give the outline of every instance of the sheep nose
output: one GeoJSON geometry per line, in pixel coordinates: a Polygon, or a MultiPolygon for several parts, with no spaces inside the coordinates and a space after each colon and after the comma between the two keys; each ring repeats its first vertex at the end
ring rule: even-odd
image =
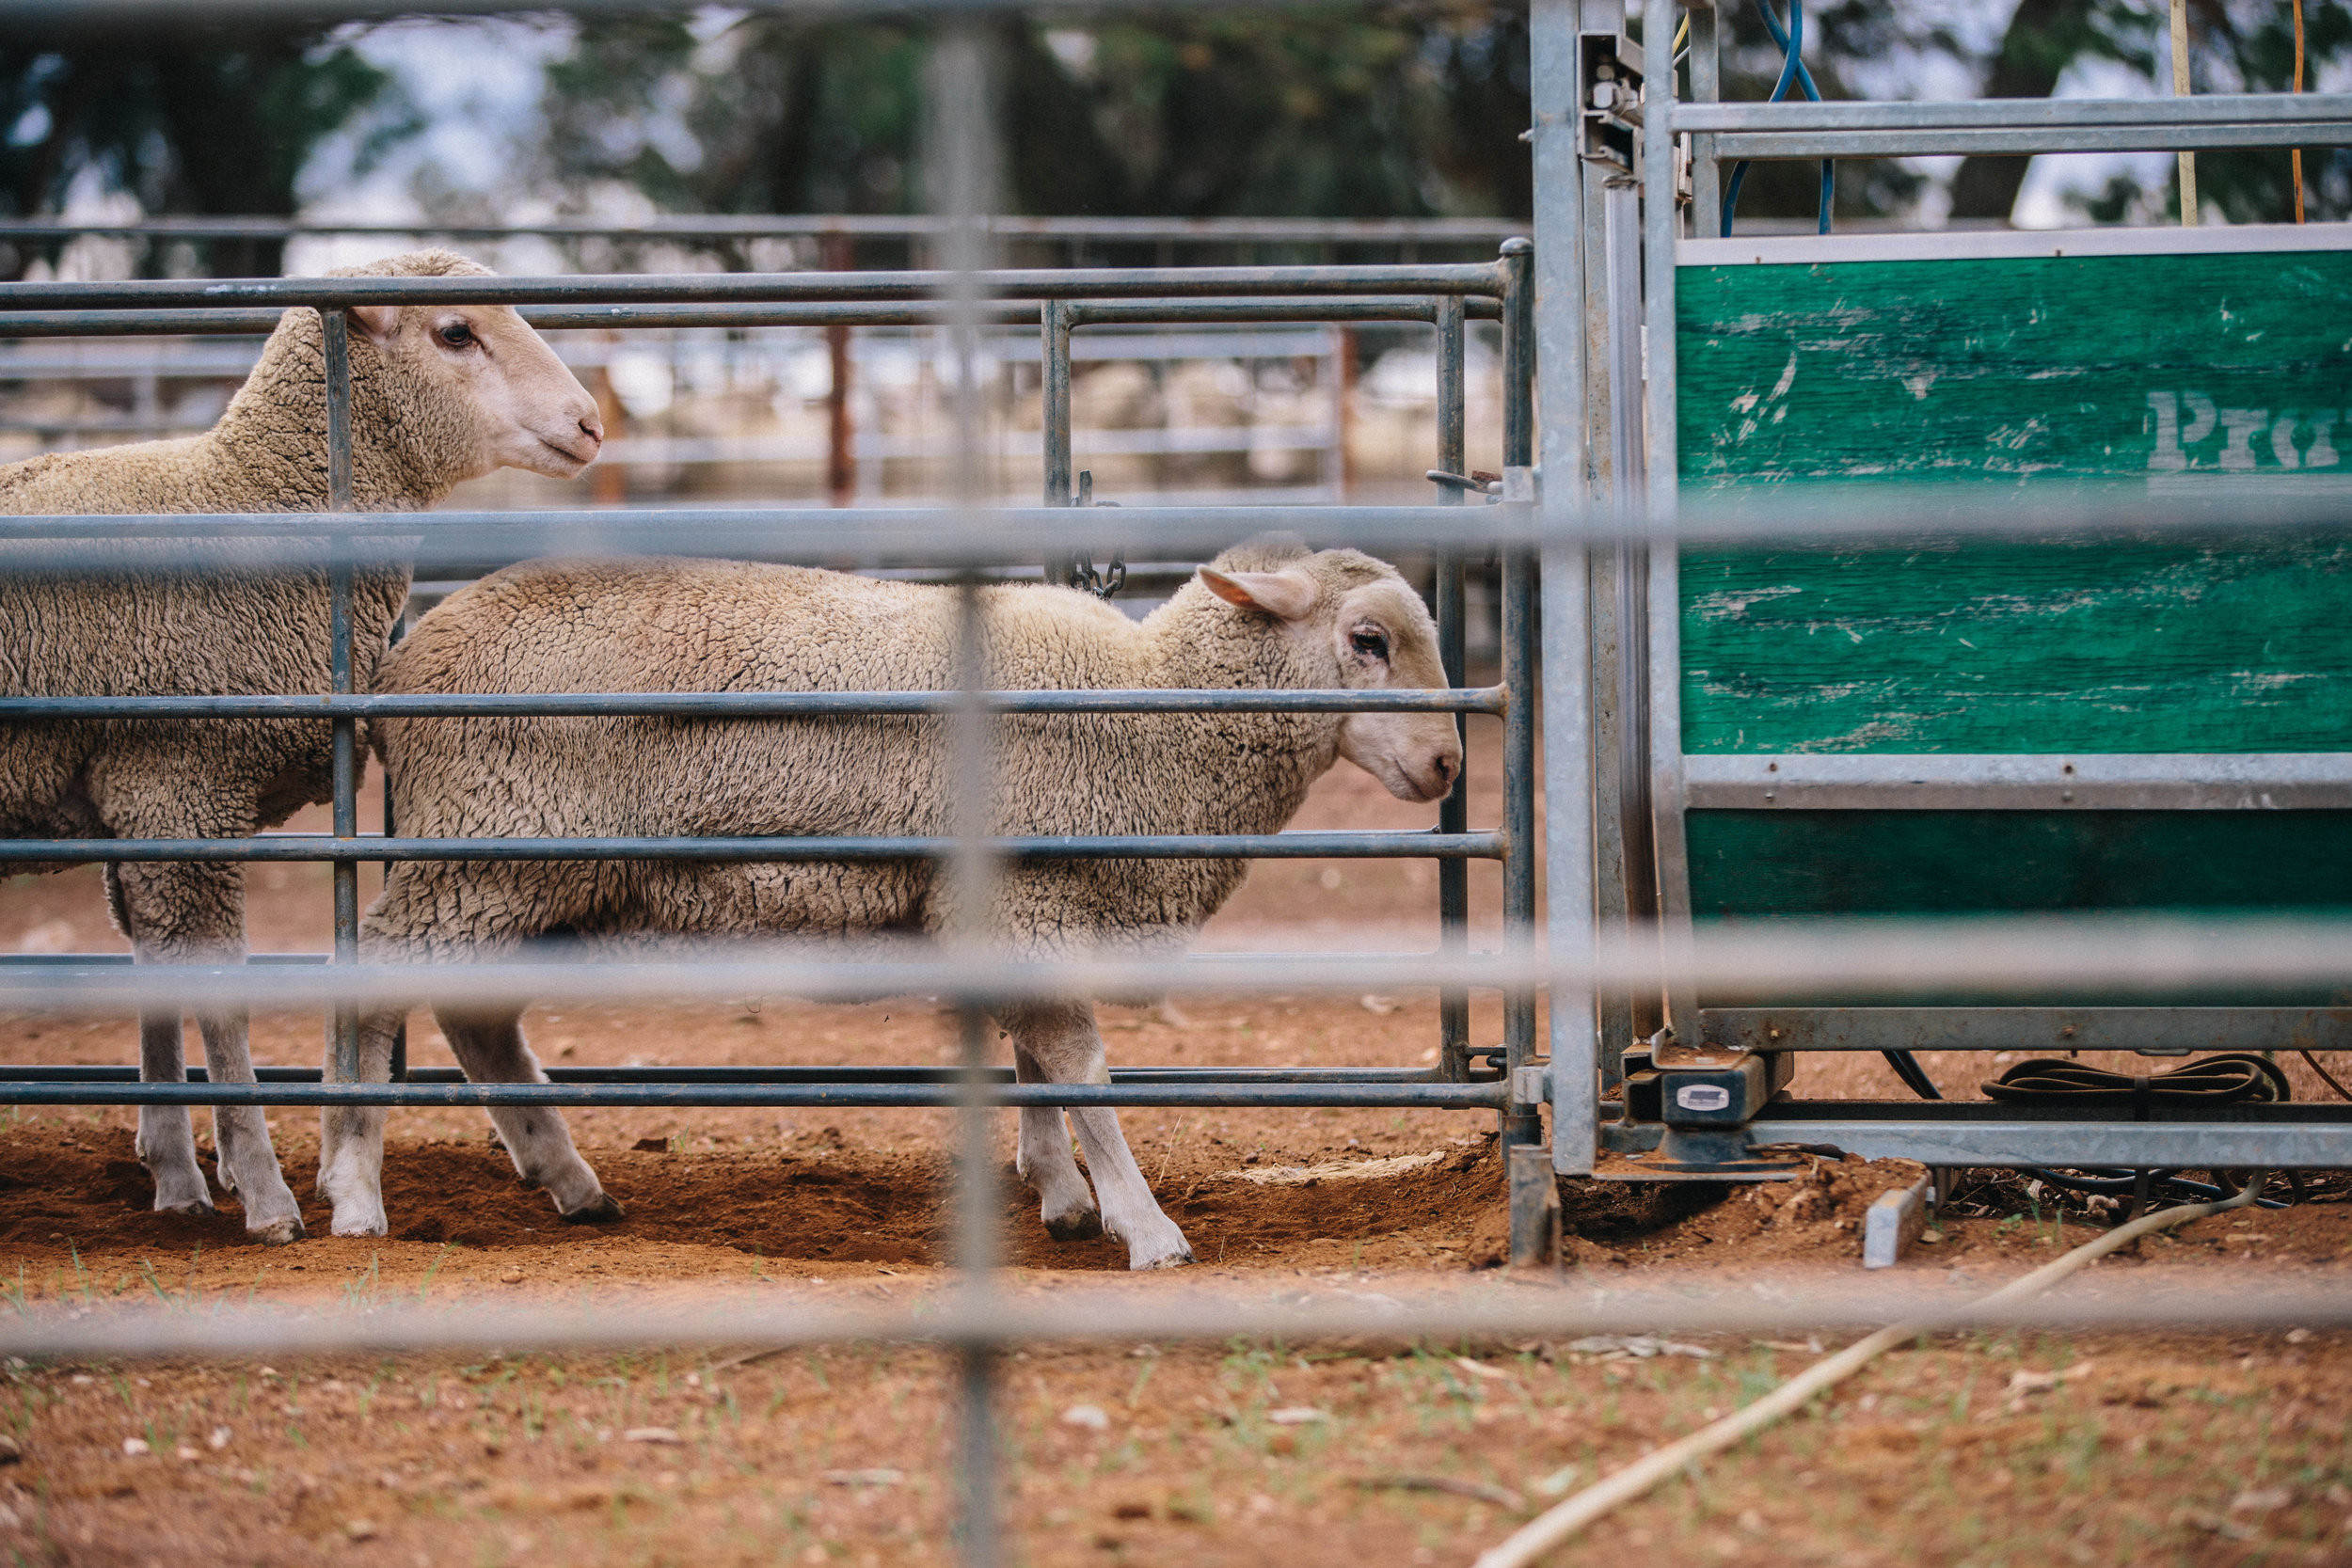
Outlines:
{"type": "Polygon", "coordinates": [[[1432,768],[1438,782],[1438,794],[1441,795],[1450,792],[1461,770],[1461,760],[1458,754],[1449,752],[1440,753],[1433,760],[1432,768]]]}
{"type": "Polygon", "coordinates": [[[598,413],[592,409],[579,417],[578,428],[593,442],[600,447],[604,440],[604,427],[598,413]]]}

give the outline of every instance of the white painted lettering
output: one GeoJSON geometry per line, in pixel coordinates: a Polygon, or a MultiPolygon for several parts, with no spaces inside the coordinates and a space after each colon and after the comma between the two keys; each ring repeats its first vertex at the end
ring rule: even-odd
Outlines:
{"type": "Polygon", "coordinates": [[[2330,410],[2318,410],[2311,416],[2309,421],[2314,432],[2313,438],[2304,453],[2304,466],[2312,468],[2329,467],[2339,465],[2339,455],[2331,441],[2332,429],[2337,420],[2337,412],[2330,410]]]}
{"type": "Polygon", "coordinates": [[[2180,440],[2179,408],[2177,395],[2169,391],[2153,391],[2146,394],[2148,408],[2154,426],[2155,445],[2146,466],[2153,470],[2179,470],[2186,467],[2187,460],[2180,440]]]}
{"type": "Polygon", "coordinates": [[[2225,434],[2225,444],[2219,459],[2219,467],[2226,471],[2252,470],[2256,466],[2256,457],[2251,444],[2254,435],[2266,428],[2270,420],[2267,409],[2225,408],[2219,412],[2225,434]]]}
{"type": "Polygon", "coordinates": [[[2274,456],[2283,469],[2295,469],[2300,466],[2300,458],[2294,441],[2296,416],[2292,410],[2279,416],[2271,431],[2271,449],[2274,456]]]}

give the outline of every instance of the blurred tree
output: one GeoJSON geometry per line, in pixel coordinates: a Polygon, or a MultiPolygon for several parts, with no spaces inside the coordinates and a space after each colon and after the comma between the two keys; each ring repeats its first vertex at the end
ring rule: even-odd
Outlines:
{"type": "MultiPolygon", "coordinates": [[[[297,179],[318,145],[372,108],[382,110],[360,150],[361,163],[419,126],[390,100],[389,78],[343,40],[281,28],[193,24],[119,33],[0,34],[0,203],[16,215],[55,213],[79,183],[131,195],[148,214],[291,215],[296,211],[297,179]]],[[[279,272],[281,245],[276,242],[216,242],[202,247],[199,262],[214,276],[270,276],[279,272]]],[[[20,246],[11,275],[20,275],[32,257],[20,246]]],[[[165,258],[151,248],[147,270],[159,268],[165,258]]]]}
{"type": "MultiPolygon", "coordinates": [[[[1986,97],[2047,97],[2068,71],[2086,61],[2111,61],[2169,93],[2171,74],[2166,0],[2020,0],[1981,90],[1986,97]]],[[[2293,85],[2294,41],[2293,0],[2190,0],[2190,61],[2193,88],[2201,92],[2282,92],[2293,85]]],[[[2294,205],[2288,152],[2261,150],[2200,153],[2200,193],[2235,222],[2292,220],[2294,205]]],[[[1968,158],[1953,182],[1951,214],[1956,218],[2006,219],[2010,215],[2027,166],[2026,158],[1968,158]]],[[[2102,193],[2080,203],[2087,215],[2101,223],[2179,215],[2177,180],[2169,175],[2151,192],[2132,174],[2111,176],[2102,193]]],[[[2304,0],[2307,91],[2318,68],[2343,55],[2352,40],[2352,11],[2340,0],[2304,0]]],[[[2352,162],[2333,150],[2306,155],[2307,211],[2313,219],[2352,214],[2352,162]]]]}
{"type": "MultiPolygon", "coordinates": [[[[2067,69],[2082,56],[2097,55],[2124,60],[2145,70],[2150,63],[2101,26],[2103,0],[2021,0],[2010,22],[1981,91],[1986,98],[2047,98],[2067,69]]],[[[2005,220],[2010,218],[2030,162],[2029,158],[1977,156],[1963,160],[1952,182],[1949,215],[1956,220],[2005,220]]]]}
{"type": "MultiPolygon", "coordinates": [[[[1524,214],[1529,211],[1525,22],[1514,8],[1458,5],[1387,14],[1358,10],[1136,14],[1089,27],[996,24],[1009,202],[1038,214],[1399,215],[1454,213],[1524,214]]],[[[583,198],[598,182],[619,182],[675,211],[898,213],[920,209],[921,32],[898,24],[808,23],[787,15],[749,14],[704,33],[691,22],[591,23],[579,29],[574,49],[549,68],[541,160],[548,177],[583,198]]]]}
{"type": "MultiPolygon", "coordinates": [[[[1938,64],[1971,63],[1966,43],[1950,26],[1941,8],[1887,4],[1885,0],[1833,0],[1805,6],[1803,55],[1824,99],[1906,97],[1938,64]]],[[[1723,96],[1733,101],[1768,98],[1780,72],[1783,56],[1765,27],[1754,0],[1721,0],[1723,96]]],[[[1930,182],[1901,164],[1886,160],[1845,160],[1836,166],[1836,215],[1841,219],[1903,214],[1916,203],[1930,182]]],[[[1740,217],[1812,218],[1818,210],[1820,176],[1816,163],[1765,162],[1752,166],[1737,209],[1740,217]]],[[[1772,0],[1775,14],[1786,16],[1786,0],[1772,0]]]]}

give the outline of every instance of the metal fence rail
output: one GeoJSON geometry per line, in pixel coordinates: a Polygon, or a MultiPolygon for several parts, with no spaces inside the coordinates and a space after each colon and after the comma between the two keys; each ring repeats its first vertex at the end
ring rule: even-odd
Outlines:
{"type": "MultiPolygon", "coordinates": [[[[385,222],[258,216],[154,216],[115,221],[57,218],[0,219],[0,240],[57,246],[87,236],[141,242],[150,245],[223,241],[280,242],[312,237],[455,239],[494,242],[522,239],[717,246],[768,240],[934,245],[949,232],[946,221],[935,215],[788,214],[662,214],[626,224],[596,219],[556,219],[539,223],[385,222]]],[[[978,221],[981,230],[995,242],[1065,247],[1077,266],[1089,249],[1150,245],[1165,259],[1179,248],[1318,247],[1391,248],[1410,261],[1419,248],[1489,249],[1525,228],[1510,220],[1480,218],[1306,219],[1280,217],[1069,217],[989,214],[978,221]]]]}
{"type": "Polygon", "coordinates": [[[2068,1292],[1990,1307],[1962,1289],[1808,1275],[1739,1292],[1590,1286],[1572,1291],[1406,1289],[1378,1300],[1288,1288],[1278,1293],[1166,1286],[1144,1294],[1113,1290],[1051,1291],[1012,1305],[967,1298],[950,1286],[905,1307],[847,1306],[804,1295],[733,1294],[691,1307],[543,1306],[504,1309],[385,1301],[357,1310],[223,1306],[199,1313],[130,1306],[0,1320],[0,1354],[81,1365],[121,1359],[422,1354],[494,1348],[510,1355],[580,1354],[651,1345],[717,1349],[888,1343],[925,1345],[1217,1343],[1237,1338],[1459,1346],[1610,1334],[1754,1335],[1866,1329],[1922,1319],[1945,1332],[2325,1329],[2352,1323],[2352,1295],[2288,1276],[2265,1278],[2261,1290],[2194,1288],[2068,1292]]]}

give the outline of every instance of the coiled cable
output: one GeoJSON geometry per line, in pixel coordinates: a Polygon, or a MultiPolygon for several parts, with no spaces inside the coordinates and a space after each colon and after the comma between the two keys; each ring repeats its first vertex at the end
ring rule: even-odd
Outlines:
{"type": "MultiPolygon", "coordinates": [[[[1756,7],[1772,38],[1784,54],[1782,71],[1766,102],[1783,102],[1793,81],[1809,102],[1821,102],[1820,94],[1802,58],[1803,23],[1803,0],[1789,0],[1789,20],[1785,28],[1772,8],[1770,0],[1756,0],[1756,7]]],[[[1736,162],[1723,196],[1720,236],[1727,238],[1732,236],[1737,205],[1751,163],[1745,159],[1736,162]]],[[[1831,232],[1835,193],[1835,161],[1823,158],[1820,163],[1820,181],[1817,217],[1817,232],[1824,234],[1831,232]]]]}

